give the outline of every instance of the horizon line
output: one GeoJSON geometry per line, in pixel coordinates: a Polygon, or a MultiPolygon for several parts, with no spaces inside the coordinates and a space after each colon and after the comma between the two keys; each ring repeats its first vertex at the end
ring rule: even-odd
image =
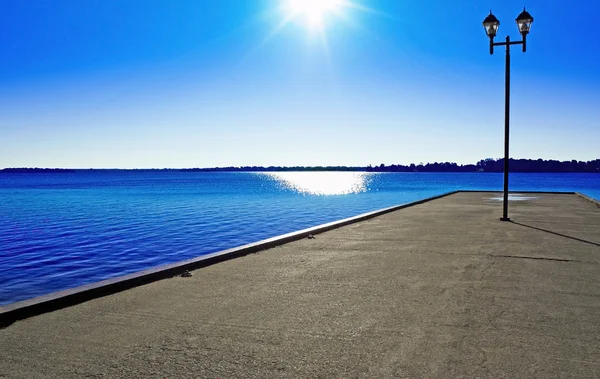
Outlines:
{"type": "MultiPolygon", "coordinates": [[[[482,162],[491,162],[496,163],[504,161],[504,158],[484,158],[475,163],[460,164],[455,162],[436,162],[401,164],[397,163],[387,165],[383,163],[376,165],[369,164],[364,166],[348,165],[324,165],[308,166],[304,165],[282,166],[268,165],[270,166],[256,165],[197,167],[132,167],[128,168],[106,167],[89,167],[85,168],[63,167],[8,167],[0,168],[0,171],[31,171],[38,170],[53,171],[112,170],[128,171],[143,170],[181,170],[185,171],[198,170],[235,170],[250,169],[254,170],[261,169],[291,170],[295,169],[306,170],[315,170],[328,171],[325,169],[346,169],[354,171],[400,167],[407,168],[416,168],[440,165],[449,165],[458,168],[476,168],[482,162]]],[[[549,163],[568,164],[575,162],[578,164],[600,163],[600,158],[587,161],[575,160],[577,159],[559,161],[555,159],[529,158],[509,158],[509,162],[527,161],[536,162],[540,161],[549,163]]]]}

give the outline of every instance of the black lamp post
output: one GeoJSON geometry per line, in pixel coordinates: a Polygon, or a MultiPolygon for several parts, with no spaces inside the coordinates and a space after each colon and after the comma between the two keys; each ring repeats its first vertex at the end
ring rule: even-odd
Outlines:
{"type": "Polygon", "coordinates": [[[508,214],[508,192],[509,170],[509,130],[510,108],[510,45],[522,45],[522,51],[526,53],[526,40],[534,18],[524,9],[515,21],[522,36],[522,41],[510,41],[510,37],[506,36],[505,42],[494,42],[494,37],[496,36],[500,23],[498,19],[491,13],[484,19],[483,23],[486,33],[490,39],[490,54],[494,54],[494,46],[506,46],[505,84],[505,127],[504,172],[504,185],[503,214],[502,221],[510,221],[508,214]]]}

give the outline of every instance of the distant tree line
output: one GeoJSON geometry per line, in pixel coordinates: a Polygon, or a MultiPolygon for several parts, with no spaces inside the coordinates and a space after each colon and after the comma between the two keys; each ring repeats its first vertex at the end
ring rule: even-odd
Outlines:
{"type": "MultiPolygon", "coordinates": [[[[504,159],[493,159],[489,158],[480,161],[475,164],[457,165],[459,164],[449,162],[405,165],[391,165],[367,166],[365,171],[374,172],[504,172],[504,159]]],[[[529,172],[552,173],[600,173],[600,159],[586,162],[573,160],[569,161],[545,160],[539,159],[535,160],[529,159],[509,159],[509,168],[510,172],[529,172]]]]}
{"type": "MultiPolygon", "coordinates": [[[[403,165],[399,164],[372,166],[296,166],[290,167],[272,166],[266,167],[258,166],[224,167],[202,168],[191,168],[180,170],[188,172],[261,172],[284,171],[355,171],[378,172],[504,172],[504,159],[493,159],[489,158],[481,160],[475,164],[460,165],[452,162],[417,164],[403,165]]],[[[587,162],[573,160],[561,162],[554,160],[532,159],[510,159],[509,163],[511,172],[563,172],[600,173],[600,159],[587,162]]]]}
{"type": "Polygon", "coordinates": [[[436,163],[401,165],[397,165],[395,164],[387,166],[383,164],[376,166],[366,166],[366,172],[474,172],[478,171],[477,166],[472,164],[460,165],[456,163],[446,162],[441,163],[435,162],[436,163]]]}
{"type": "Polygon", "coordinates": [[[73,169],[55,168],[4,168],[6,169],[0,170],[0,172],[7,173],[73,173],[77,171],[73,169]]]}
{"type": "MultiPolygon", "coordinates": [[[[274,172],[297,171],[342,171],[375,172],[504,172],[504,159],[493,159],[489,158],[481,160],[475,164],[460,165],[451,162],[402,165],[398,164],[387,165],[383,164],[376,166],[295,166],[291,167],[279,166],[271,166],[267,167],[259,166],[221,167],[205,168],[169,169],[142,169],[138,171],[169,171],[194,172],[274,172]]],[[[510,172],[570,173],[600,173],[600,159],[586,162],[573,160],[569,161],[520,159],[509,159],[510,172]]],[[[70,173],[78,171],[90,171],[88,170],[80,170],[56,168],[7,168],[0,171],[0,173],[70,173]]]]}
{"type": "Polygon", "coordinates": [[[270,166],[266,167],[262,166],[242,166],[238,167],[226,167],[204,168],[196,168],[182,169],[179,171],[188,172],[267,172],[298,171],[361,171],[363,172],[367,170],[367,167],[355,166],[289,166],[291,167],[283,166],[270,166]]]}
{"type": "MultiPolygon", "coordinates": [[[[556,173],[600,173],[600,159],[593,160],[587,162],[574,160],[568,161],[547,160],[539,159],[535,160],[529,159],[509,159],[509,166],[510,172],[533,172],[556,173]]],[[[477,168],[479,171],[490,172],[503,172],[504,159],[487,159],[477,162],[477,168]]]]}
{"type": "MultiPolygon", "coordinates": [[[[291,167],[271,166],[267,167],[259,166],[225,167],[184,169],[180,171],[193,172],[276,172],[287,171],[344,171],[389,172],[504,172],[504,159],[494,159],[488,158],[473,164],[460,165],[451,162],[402,165],[398,164],[387,165],[383,164],[376,166],[297,166],[291,167]]],[[[569,161],[520,159],[509,159],[510,172],[534,172],[557,173],[600,173],[600,159],[587,162],[573,160],[569,161]]]]}

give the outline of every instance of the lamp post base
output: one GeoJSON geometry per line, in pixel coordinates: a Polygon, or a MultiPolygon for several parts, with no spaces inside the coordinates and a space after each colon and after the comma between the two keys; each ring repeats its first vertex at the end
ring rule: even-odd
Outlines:
{"type": "Polygon", "coordinates": [[[502,221],[511,221],[510,218],[506,217],[507,218],[503,217],[499,219],[502,221]]]}

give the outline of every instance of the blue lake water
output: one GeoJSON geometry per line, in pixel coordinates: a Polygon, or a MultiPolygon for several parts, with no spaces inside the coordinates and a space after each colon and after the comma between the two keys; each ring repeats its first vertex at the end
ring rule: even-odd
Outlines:
{"type": "MultiPolygon", "coordinates": [[[[133,171],[80,171],[66,174],[0,174],[0,305],[6,304],[61,290],[206,254],[374,210],[417,200],[459,189],[502,190],[502,174],[484,173],[362,173],[340,172],[238,173],[184,173],[172,171],[141,172],[133,171]]],[[[577,191],[600,200],[600,174],[512,174],[510,190],[577,191]]]]}

